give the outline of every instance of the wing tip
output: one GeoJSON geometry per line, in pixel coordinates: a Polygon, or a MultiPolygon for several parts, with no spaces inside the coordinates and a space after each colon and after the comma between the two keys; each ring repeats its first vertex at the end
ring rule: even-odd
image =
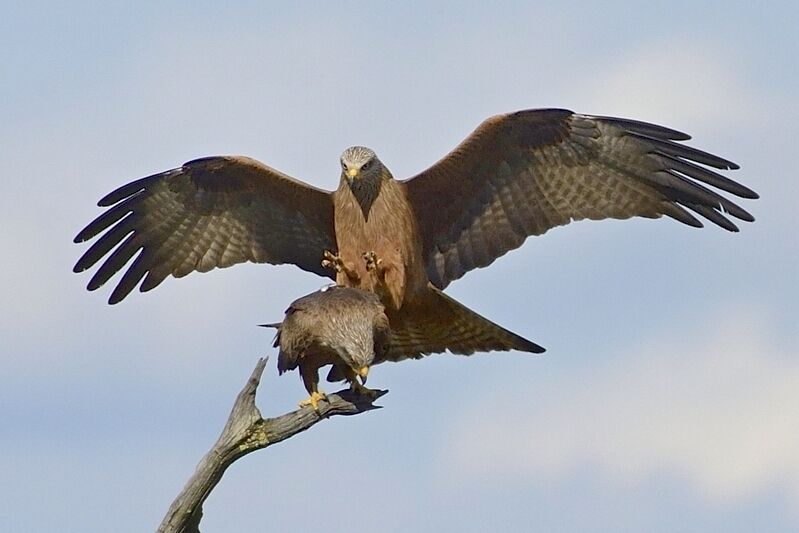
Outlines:
{"type": "Polygon", "coordinates": [[[760,198],[760,194],[745,186],[741,185],[739,192],[737,194],[738,196],[743,198],[755,200],[760,198]]]}
{"type": "Polygon", "coordinates": [[[97,203],[98,207],[109,207],[127,198],[136,194],[145,189],[162,177],[181,171],[183,167],[179,167],[170,170],[140,178],[121,186],[102,197],[97,203]]]}
{"type": "Polygon", "coordinates": [[[110,207],[112,206],[125,197],[126,196],[120,196],[120,191],[121,187],[107,194],[97,201],[97,207],[110,207]]]}
{"type": "Polygon", "coordinates": [[[97,235],[99,233],[93,229],[91,223],[83,229],[74,237],[72,242],[75,244],[81,244],[87,242],[97,235]]]}
{"type": "Polygon", "coordinates": [[[130,291],[120,291],[118,285],[109,297],[108,302],[109,305],[115,305],[122,301],[128,295],[130,291]]]}
{"type": "Polygon", "coordinates": [[[525,339],[525,343],[523,348],[517,348],[523,351],[534,354],[541,354],[546,352],[546,348],[543,347],[531,341],[525,339]]]}

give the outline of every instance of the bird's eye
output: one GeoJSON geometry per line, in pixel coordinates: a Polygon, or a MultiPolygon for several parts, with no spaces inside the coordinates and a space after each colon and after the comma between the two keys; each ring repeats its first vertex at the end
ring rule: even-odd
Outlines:
{"type": "Polygon", "coordinates": [[[372,160],[370,160],[368,161],[362,165],[362,170],[368,170],[372,165],[372,160]]]}

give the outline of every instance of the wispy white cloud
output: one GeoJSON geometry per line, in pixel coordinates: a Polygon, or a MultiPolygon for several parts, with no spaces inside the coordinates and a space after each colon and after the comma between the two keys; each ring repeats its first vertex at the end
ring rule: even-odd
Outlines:
{"type": "Polygon", "coordinates": [[[794,338],[782,345],[773,341],[766,314],[739,309],[722,311],[690,332],[671,333],[668,337],[650,339],[631,348],[627,356],[576,375],[567,376],[541,391],[509,392],[476,409],[467,408],[462,412],[471,413],[455,423],[448,446],[449,465],[460,475],[472,478],[549,476],[555,479],[589,465],[610,482],[632,487],[655,475],[674,475],[689,482],[708,503],[734,503],[775,486],[785,487],[793,501],[799,504],[799,391],[799,349],[794,338]],[[501,408],[510,403],[519,407],[511,410],[501,408]]]}
{"type": "Polygon", "coordinates": [[[727,127],[733,124],[751,123],[762,110],[764,103],[748,85],[734,57],[718,49],[718,44],[697,40],[687,41],[659,40],[630,48],[627,53],[597,65],[594,70],[583,73],[587,78],[575,87],[574,94],[566,97],[585,105],[586,110],[604,113],[623,113],[628,116],[672,125],[678,128],[686,124],[712,129],[727,127]]]}

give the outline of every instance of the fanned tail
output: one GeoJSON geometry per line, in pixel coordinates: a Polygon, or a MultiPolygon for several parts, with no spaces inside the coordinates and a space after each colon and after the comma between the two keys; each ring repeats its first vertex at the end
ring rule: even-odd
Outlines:
{"type": "Polygon", "coordinates": [[[427,294],[418,301],[405,306],[397,313],[389,315],[392,332],[392,342],[385,360],[398,361],[408,358],[420,358],[426,355],[448,351],[454,354],[468,355],[479,352],[518,350],[533,353],[543,353],[544,348],[490,321],[458,302],[430,284],[427,294]]]}

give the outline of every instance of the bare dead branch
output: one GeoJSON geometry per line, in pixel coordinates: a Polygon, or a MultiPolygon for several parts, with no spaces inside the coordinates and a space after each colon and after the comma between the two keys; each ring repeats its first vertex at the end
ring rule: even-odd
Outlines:
{"type": "Polygon", "coordinates": [[[318,412],[309,406],[274,418],[263,419],[255,403],[256,393],[267,359],[261,357],[245,386],[238,395],[228,420],[218,440],[200,462],[195,472],[172,504],[158,529],[157,533],[199,533],[199,524],[202,517],[202,505],[230,465],[243,456],[289,438],[308,429],[323,419],[338,415],[355,415],[381,407],[373,404],[374,400],[386,394],[387,390],[378,391],[375,398],[358,395],[348,389],[327,396],[327,401],[320,402],[318,412]]]}

